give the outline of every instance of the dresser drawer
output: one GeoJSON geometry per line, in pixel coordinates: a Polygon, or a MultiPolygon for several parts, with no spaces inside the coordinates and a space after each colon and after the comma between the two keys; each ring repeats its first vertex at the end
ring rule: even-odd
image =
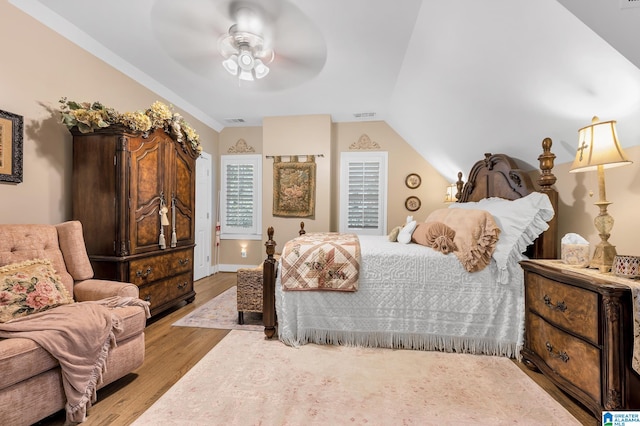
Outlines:
{"type": "Polygon", "coordinates": [[[193,282],[191,272],[189,272],[163,280],[151,283],[139,288],[140,295],[139,298],[150,302],[150,309],[152,310],[161,305],[172,300],[179,298],[193,290],[193,282]]]}
{"type": "Polygon", "coordinates": [[[600,373],[601,353],[598,348],[551,325],[535,314],[529,313],[527,319],[527,326],[528,346],[556,373],[586,393],[596,402],[601,403],[601,377],[600,373]]]}
{"type": "Polygon", "coordinates": [[[529,310],[533,311],[551,322],[587,339],[595,344],[599,344],[598,316],[598,294],[588,290],[556,282],[539,275],[528,273],[527,280],[526,302],[529,310]]]}
{"type": "Polygon", "coordinates": [[[186,249],[134,260],[129,263],[129,281],[139,286],[174,275],[192,271],[193,260],[192,249],[186,249]]]}

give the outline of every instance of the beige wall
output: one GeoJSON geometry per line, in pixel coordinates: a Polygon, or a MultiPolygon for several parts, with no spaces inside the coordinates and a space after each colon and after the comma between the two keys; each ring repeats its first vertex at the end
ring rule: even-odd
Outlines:
{"type": "MultiPolygon", "coordinates": [[[[330,227],[332,201],[331,190],[331,182],[334,177],[333,172],[336,168],[332,163],[331,156],[332,134],[331,119],[330,115],[310,115],[306,116],[278,117],[268,117],[263,120],[263,147],[265,155],[283,156],[296,155],[323,155],[316,158],[316,185],[315,218],[288,218],[276,217],[272,216],[273,198],[273,159],[265,159],[263,166],[263,229],[273,225],[276,232],[274,238],[278,245],[276,250],[280,251],[287,240],[296,236],[300,221],[304,220],[306,231],[328,231],[330,227]]],[[[287,157],[282,160],[287,161],[287,157]]]]}
{"type": "MultiPolygon", "coordinates": [[[[0,14],[2,21],[0,28],[0,39],[4,40],[2,65],[0,71],[0,109],[24,116],[23,182],[19,184],[0,183],[0,223],[58,223],[72,218],[71,205],[72,139],[67,129],[59,123],[58,100],[64,96],[76,101],[99,101],[122,112],[147,108],[156,100],[169,102],[60,36],[5,1],[0,1],[0,14]]],[[[180,110],[176,108],[199,134],[205,151],[214,154],[217,150],[217,132],[180,110]]]]}

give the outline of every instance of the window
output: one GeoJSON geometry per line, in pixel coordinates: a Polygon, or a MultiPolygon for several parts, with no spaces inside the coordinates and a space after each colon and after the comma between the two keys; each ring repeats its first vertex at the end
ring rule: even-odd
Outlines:
{"type": "Polygon", "coordinates": [[[220,216],[221,228],[220,233],[222,239],[261,239],[261,182],[262,172],[261,168],[262,160],[261,155],[221,155],[221,175],[220,216]]]}
{"type": "Polygon", "coordinates": [[[346,152],[341,154],[340,203],[340,232],[348,232],[366,235],[386,235],[387,163],[387,152],[346,152]]]}

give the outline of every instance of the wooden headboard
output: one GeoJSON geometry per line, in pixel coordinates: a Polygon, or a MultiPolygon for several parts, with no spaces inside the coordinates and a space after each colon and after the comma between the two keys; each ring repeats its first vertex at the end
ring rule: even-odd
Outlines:
{"type": "Polygon", "coordinates": [[[521,198],[533,192],[542,192],[548,195],[556,214],[549,224],[549,229],[538,238],[528,254],[531,257],[541,259],[553,259],[558,257],[558,233],[557,228],[558,192],[552,187],[557,180],[552,172],[555,156],[551,151],[552,142],[550,138],[545,138],[542,143],[543,152],[538,158],[540,165],[540,175],[535,186],[528,173],[520,169],[512,158],[504,154],[494,154],[486,153],[484,159],[475,163],[470,172],[466,184],[461,181],[462,173],[458,173],[458,202],[472,202],[491,197],[498,197],[512,200],[521,198]]]}

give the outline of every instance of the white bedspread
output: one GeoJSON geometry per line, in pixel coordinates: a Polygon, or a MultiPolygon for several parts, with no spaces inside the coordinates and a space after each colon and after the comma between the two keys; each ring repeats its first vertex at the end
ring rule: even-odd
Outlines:
{"type": "Polygon", "coordinates": [[[482,271],[471,273],[466,272],[454,254],[444,255],[430,248],[416,244],[390,243],[385,236],[380,237],[360,236],[361,248],[360,290],[352,293],[336,292],[282,292],[278,274],[276,285],[276,305],[279,339],[289,345],[295,346],[306,343],[334,344],[436,350],[518,357],[523,342],[524,326],[524,298],[523,271],[517,263],[509,265],[511,282],[505,285],[498,283],[498,269],[494,261],[482,271]]]}

